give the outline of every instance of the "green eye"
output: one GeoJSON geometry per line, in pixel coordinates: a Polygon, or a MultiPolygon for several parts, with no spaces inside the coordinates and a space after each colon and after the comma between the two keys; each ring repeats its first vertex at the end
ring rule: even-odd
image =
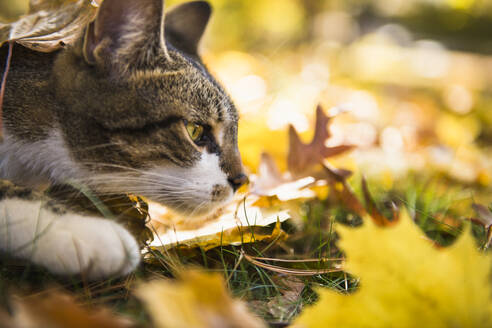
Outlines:
{"type": "Polygon", "coordinates": [[[203,136],[204,128],[203,126],[198,124],[192,123],[187,123],[186,126],[187,131],[191,139],[195,142],[199,140],[203,136]]]}

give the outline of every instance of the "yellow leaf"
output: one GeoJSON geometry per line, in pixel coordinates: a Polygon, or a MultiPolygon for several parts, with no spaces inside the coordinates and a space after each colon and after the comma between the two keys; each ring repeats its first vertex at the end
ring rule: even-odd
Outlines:
{"type": "Polygon", "coordinates": [[[280,227],[280,223],[290,218],[289,211],[283,210],[261,208],[251,205],[259,198],[251,196],[244,202],[234,203],[225,209],[223,215],[207,220],[189,220],[177,221],[172,213],[166,212],[165,208],[158,204],[149,202],[149,212],[152,219],[150,223],[156,234],[151,246],[157,249],[169,249],[178,246],[188,248],[200,247],[206,250],[225,245],[239,245],[259,241],[268,241],[281,240],[287,236],[280,227]],[[274,229],[266,227],[276,222],[274,229]]]}
{"type": "Polygon", "coordinates": [[[169,280],[159,280],[144,284],[137,289],[136,294],[145,304],[157,328],[185,328],[192,327],[196,328],[217,327],[249,327],[254,328],[265,327],[261,321],[249,313],[244,303],[238,300],[233,300],[228,293],[221,275],[216,273],[203,273],[195,271],[184,271],[181,276],[179,281],[169,280]]]}
{"type": "Polygon", "coordinates": [[[391,228],[376,227],[371,221],[366,220],[363,227],[355,229],[346,227],[338,229],[341,237],[340,246],[346,253],[346,269],[351,273],[360,277],[360,289],[351,295],[344,295],[328,290],[320,290],[320,299],[317,304],[305,310],[295,322],[295,327],[492,327],[492,312],[491,291],[489,279],[491,256],[479,253],[468,230],[450,248],[436,249],[426,238],[405,213],[399,223],[391,228]]]}

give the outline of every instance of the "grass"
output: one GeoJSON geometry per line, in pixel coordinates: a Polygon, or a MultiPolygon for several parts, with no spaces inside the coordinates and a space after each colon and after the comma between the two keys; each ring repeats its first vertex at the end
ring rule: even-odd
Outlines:
{"type": "MultiPolygon", "coordinates": [[[[117,312],[133,318],[140,326],[148,326],[150,321],[141,304],[131,293],[132,285],[138,281],[159,277],[172,277],[174,268],[186,265],[200,266],[209,271],[222,272],[233,295],[247,302],[252,311],[264,318],[273,327],[283,327],[293,320],[303,307],[316,301],[315,288],[330,288],[345,293],[350,293],[357,289],[358,279],[342,272],[305,276],[295,276],[273,272],[247,261],[241,252],[254,256],[282,259],[318,259],[339,257],[343,255],[336,247],[337,235],[334,228],[339,224],[359,225],[363,221],[331,199],[305,202],[301,208],[304,227],[300,230],[287,221],[282,227],[290,236],[287,240],[274,243],[259,242],[242,246],[230,246],[218,247],[207,251],[199,249],[192,252],[182,252],[178,250],[165,254],[156,251],[149,255],[150,262],[142,264],[135,273],[123,279],[86,283],[79,279],[62,279],[36,267],[19,265],[17,261],[3,259],[0,264],[0,305],[8,307],[8,296],[12,291],[24,294],[41,293],[47,289],[60,288],[72,291],[80,302],[93,306],[105,305],[117,312]]],[[[390,217],[392,205],[407,208],[427,235],[440,245],[449,245],[469,222],[463,219],[473,215],[470,205],[484,190],[471,186],[467,187],[449,180],[433,177],[423,177],[415,174],[395,183],[396,188],[385,190],[374,180],[368,180],[371,192],[382,213],[390,217]]],[[[263,261],[267,263],[294,269],[318,269],[322,266],[317,262],[289,262],[263,261]]],[[[473,225],[473,232],[479,245],[484,243],[486,237],[483,227],[473,225]]],[[[361,187],[356,179],[350,183],[361,200],[361,187]]]]}

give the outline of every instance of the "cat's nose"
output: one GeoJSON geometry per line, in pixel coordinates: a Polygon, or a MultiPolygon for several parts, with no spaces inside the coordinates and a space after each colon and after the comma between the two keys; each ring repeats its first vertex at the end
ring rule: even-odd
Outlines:
{"type": "Polygon", "coordinates": [[[238,190],[239,188],[245,184],[247,184],[249,181],[248,177],[246,175],[241,173],[242,174],[240,174],[233,178],[229,178],[228,181],[232,187],[234,191],[238,190]]]}

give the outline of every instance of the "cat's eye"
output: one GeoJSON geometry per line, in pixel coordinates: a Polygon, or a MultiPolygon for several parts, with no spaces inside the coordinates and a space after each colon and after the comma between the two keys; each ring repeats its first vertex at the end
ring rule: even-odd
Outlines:
{"type": "Polygon", "coordinates": [[[193,123],[186,123],[186,129],[192,141],[196,142],[200,140],[203,135],[204,131],[204,127],[201,125],[193,123]]]}

